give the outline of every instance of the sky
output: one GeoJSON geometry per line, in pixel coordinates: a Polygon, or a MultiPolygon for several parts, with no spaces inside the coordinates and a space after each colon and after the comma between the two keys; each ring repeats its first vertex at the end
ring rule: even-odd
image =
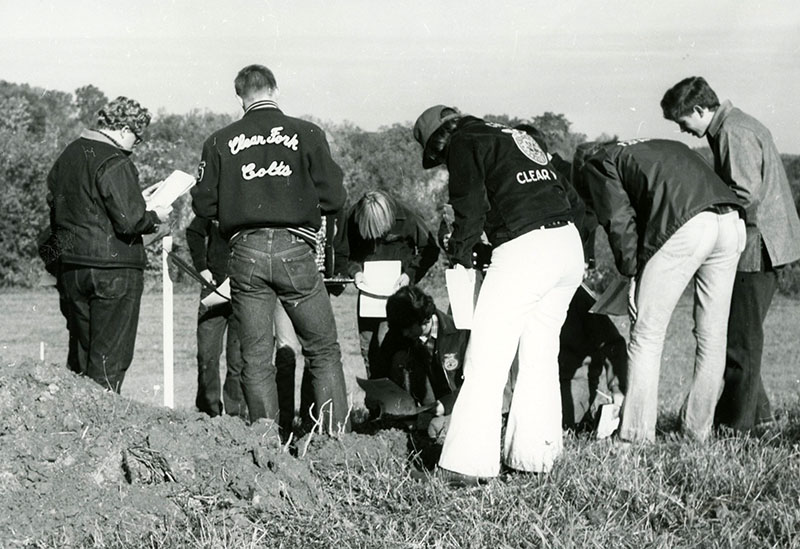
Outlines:
{"type": "Polygon", "coordinates": [[[593,139],[604,133],[624,138],[645,137],[676,138],[697,147],[704,144],[663,119],[659,104],[665,90],[686,76],[703,75],[720,96],[758,118],[771,130],[781,152],[800,154],[800,105],[796,91],[800,82],[800,1],[585,0],[445,1],[372,0],[284,1],[252,0],[138,0],[123,2],[116,0],[0,0],[0,79],[69,92],[91,83],[109,96],[128,95],[156,112],[183,113],[196,109],[235,114],[241,111],[232,86],[238,69],[255,62],[272,68],[280,87],[280,106],[288,115],[311,115],[322,121],[350,122],[366,130],[413,121],[426,107],[442,103],[479,116],[489,113],[528,118],[550,111],[566,115],[574,130],[593,139]]]}

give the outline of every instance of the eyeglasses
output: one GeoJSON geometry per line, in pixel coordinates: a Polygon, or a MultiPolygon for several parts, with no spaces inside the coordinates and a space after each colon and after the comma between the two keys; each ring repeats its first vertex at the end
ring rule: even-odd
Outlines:
{"type": "Polygon", "coordinates": [[[143,138],[133,130],[131,128],[126,126],[127,130],[134,135],[135,139],[133,143],[134,147],[135,146],[139,144],[143,141],[143,138]]]}

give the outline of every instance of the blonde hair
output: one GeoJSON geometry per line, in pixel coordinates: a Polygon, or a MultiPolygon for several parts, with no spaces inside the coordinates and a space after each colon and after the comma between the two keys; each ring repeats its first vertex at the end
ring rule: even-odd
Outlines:
{"type": "Polygon", "coordinates": [[[354,206],[354,218],[359,230],[360,235],[365,239],[373,240],[381,237],[389,231],[395,221],[396,209],[396,204],[393,198],[387,194],[381,191],[376,190],[367,192],[354,206]]]}

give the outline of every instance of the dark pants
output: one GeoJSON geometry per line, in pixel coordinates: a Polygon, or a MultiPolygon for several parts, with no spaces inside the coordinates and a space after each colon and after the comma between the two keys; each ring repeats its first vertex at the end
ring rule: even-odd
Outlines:
{"type": "Polygon", "coordinates": [[[764,334],[763,325],[777,286],[777,274],[772,268],[764,272],[737,272],[733,290],[727,335],[727,349],[723,391],[717,404],[714,421],[715,425],[724,425],[740,431],[747,431],[759,422],[771,418],[770,404],[762,383],[761,368],[764,334]]]}
{"type": "Polygon", "coordinates": [[[379,359],[379,350],[385,336],[388,331],[388,324],[386,319],[361,317],[359,315],[357,319],[357,324],[359,332],[359,341],[361,353],[365,366],[367,378],[371,379],[388,377],[389,371],[381,367],[379,359]]]}
{"type": "MultiPolygon", "coordinates": [[[[237,325],[230,304],[221,304],[208,308],[202,305],[198,312],[197,341],[198,384],[195,403],[199,410],[211,416],[218,416],[223,412],[241,417],[246,417],[246,407],[241,386],[242,360],[237,325]],[[226,357],[226,374],[221,396],[219,369],[224,337],[227,330],[227,338],[225,347],[226,357]]],[[[211,292],[205,288],[201,294],[201,299],[211,292]]]]}
{"type": "Polygon", "coordinates": [[[76,338],[77,352],[70,352],[70,369],[89,377],[102,386],[119,393],[124,377],[133,357],[143,285],[143,270],[127,268],[109,268],[105,269],[68,265],[64,265],[59,275],[59,284],[68,316],[68,327],[71,337],[76,338]]]}
{"type": "Polygon", "coordinates": [[[241,380],[251,421],[261,418],[279,419],[279,406],[276,380],[276,368],[273,362],[273,316],[276,300],[280,299],[292,323],[309,365],[308,369],[317,410],[325,408],[324,428],[349,430],[348,403],[334,316],[312,249],[306,242],[282,229],[260,229],[240,235],[232,241],[229,271],[231,282],[233,311],[239,325],[243,365],[241,380]]]}
{"type": "Polygon", "coordinates": [[[591,417],[591,413],[595,406],[598,390],[607,392],[610,397],[616,392],[625,393],[627,388],[627,355],[626,342],[613,323],[606,315],[589,313],[590,309],[596,301],[583,287],[579,287],[571,300],[566,318],[560,333],[559,371],[562,405],[562,423],[565,428],[575,428],[580,426],[584,420],[591,417]]]}

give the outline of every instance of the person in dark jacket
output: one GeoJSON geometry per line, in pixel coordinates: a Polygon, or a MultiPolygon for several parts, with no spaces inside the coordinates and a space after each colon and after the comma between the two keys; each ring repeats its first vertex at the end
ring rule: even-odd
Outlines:
{"type": "Polygon", "coordinates": [[[733,293],[729,320],[724,388],[716,409],[715,424],[746,432],[758,424],[772,419],[769,400],[763,385],[761,372],[764,337],[763,325],[777,287],[777,269],[800,258],[800,221],[781,157],[769,130],[757,120],[726,101],[721,104],[717,95],[703,77],[689,77],[679,82],[666,92],[661,102],[664,117],[677,123],[682,130],[697,137],[706,137],[713,153],[715,171],[734,191],[744,204],[746,216],[747,244],[739,262],[733,293]]]}
{"type": "MultiPolygon", "coordinates": [[[[338,254],[342,262],[346,262],[348,275],[353,277],[357,288],[364,289],[364,264],[369,261],[400,260],[401,273],[394,285],[394,289],[419,282],[438,259],[439,249],[435,236],[417,213],[382,190],[374,190],[366,193],[353,207],[345,222],[345,231],[341,236],[338,254]]],[[[386,318],[363,317],[359,310],[357,317],[361,352],[368,378],[386,377],[386,372],[374,369],[375,357],[387,330],[386,318]]]]}
{"type": "Polygon", "coordinates": [[[500,474],[501,416],[504,389],[515,354],[519,348],[519,371],[510,408],[501,458],[512,469],[533,472],[548,472],[563,447],[558,365],[559,333],[571,298],[583,277],[583,254],[580,236],[573,222],[574,193],[559,177],[541,146],[529,132],[487,122],[439,104],[424,111],[415,123],[414,136],[423,148],[423,167],[430,168],[445,162],[449,173],[449,201],[456,215],[447,253],[452,264],[472,269],[473,247],[484,231],[492,247],[492,258],[475,307],[472,331],[464,369],[464,381],[455,405],[439,462],[441,474],[450,484],[471,484],[500,474]]]}
{"type": "Polygon", "coordinates": [[[680,142],[660,139],[635,139],[600,146],[598,151],[589,156],[582,171],[592,196],[598,220],[606,231],[619,273],[631,278],[630,310],[632,319],[628,356],[628,388],[621,412],[620,439],[629,442],[653,441],[655,437],[659,370],[666,332],[673,310],[689,281],[694,280],[694,314],[697,345],[693,379],[682,412],[682,430],[687,436],[703,441],[709,436],[725,364],[725,332],[737,262],[745,243],[744,223],[740,218],[740,201],[699,154],[680,142]]]}
{"type": "Polygon", "coordinates": [[[136,101],[120,96],[110,102],[98,112],[97,129],[83,131],[80,137],[67,146],[55,162],[47,178],[47,199],[50,209],[50,230],[58,258],[58,286],[67,310],[69,335],[77,340],[77,352],[70,352],[69,368],[89,377],[105,388],[119,392],[133,357],[146,258],[141,235],[156,232],[159,225],[167,220],[171,207],[148,210],[139,184],[138,173],[129,156],[150,122],[150,113],[136,101]]]}
{"type": "Polygon", "coordinates": [[[430,406],[435,417],[428,427],[429,436],[435,439],[445,430],[459,390],[463,382],[463,367],[470,331],[456,328],[451,316],[437,309],[431,297],[416,286],[404,286],[388,298],[386,307],[389,330],[380,348],[378,359],[388,373],[387,377],[410,393],[420,406],[430,406]]]}
{"type": "Polygon", "coordinates": [[[349,430],[348,402],[334,316],[315,257],[314,250],[322,216],[339,212],[346,200],[342,171],[332,158],[324,132],[312,123],[285,115],[276,105],[277,85],[272,71],[261,65],[251,65],[242,69],[235,78],[235,88],[244,110],[243,118],[212,134],[204,143],[197,185],[191,190],[194,212],[201,217],[218,220],[221,235],[228,240],[231,252],[228,268],[233,311],[239,326],[243,365],[242,384],[251,422],[264,418],[278,420],[279,410],[273,352],[273,313],[277,298],[283,304],[301,343],[304,356],[308,358],[316,410],[326,430],[334,431],[349,430]]]}
{"type": "MultiPolygon", "coordinates": [[[[246,405],[243,397],[240,378],[242,369],[241,351],[236,321],[229,301],[209,307],[199,304],[197,325],[197,345],[198,383],[195,404],[199,410],[213,417],[225,413],[242,417],[246,417],[246,405]],[[219,364],[223,348],[223,339],[225,339],[226,376],[221,392],[219,364]]],[[[186,229],[186,240],[194,267],[206,281],[217,286],[227,278],[227,266],[229,251],[227,241],[220,236],[217,222],[196,216],[186,229]]],[[[213,291],[203,285],[200,297],[201,301],[213,291]]]]}

